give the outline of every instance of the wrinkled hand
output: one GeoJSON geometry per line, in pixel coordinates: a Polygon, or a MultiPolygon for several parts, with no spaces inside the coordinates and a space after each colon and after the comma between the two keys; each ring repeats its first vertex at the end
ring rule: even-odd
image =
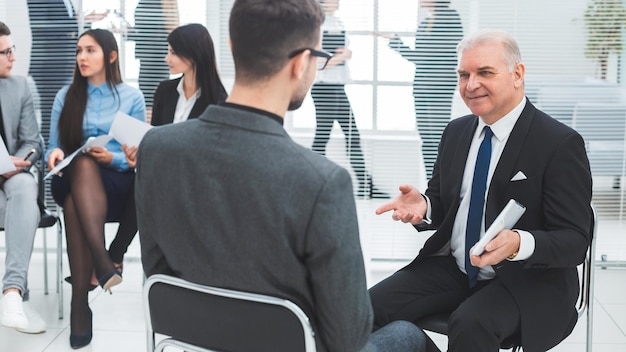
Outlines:
{"type": "Polygon", "coordinates": [[[121,147],[125,154],[127,162],[130,168],[135,168],[136,164],[136,158],[137,146],[129,147],[125,144],[124,143],[121,147]]]}
{"type": "Polygon", "coordinates": [[[426,201],[418,189],[413,186],[404,184],[399,187],[400,194],[390,201],[384,204],[375,210],[377,215],[393,210],[392,219],[397,221],[401,221],[405,223],[410,223],[414,225],[420,223],[423,219],[426,213],[428,205],[426,201]]]}
{"type": "Polygon", "coordinates": [[[113,156],[106,148],[102,147],[91,147],[85,152],[89,155],[100,164],[108,165],[112,162],[113,156]]]}
{"type": "Polygon", "coordinates": [[[470,249],[470,260],[473,265],[480,268],[490,265],[494,265],[501,262],[511,255],[519,250],[520,244],[520,235],[515,231],[506,229],[499,232],[498,235],[485,246],[485,250],[482,255],[478,256],[472,255],[470,249]]]}

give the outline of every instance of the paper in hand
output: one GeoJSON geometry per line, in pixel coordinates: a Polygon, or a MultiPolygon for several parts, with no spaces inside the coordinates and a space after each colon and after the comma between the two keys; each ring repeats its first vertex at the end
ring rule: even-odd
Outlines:
{"type": "Polygon", "coordinates": [[[121,144],[125,144],[129,147],[138,146],[146,132],[154,126],[118,111],[110,129],[109,134],[121,144]]]}
{"type": "Polygon", "coordinates": [[[104,147],[107,143],[113,139],[113,137],[109,135],[101,135],[97,137],[90,137],[86,143],[70,155],[66,157],[60,162],[51,170],[47,173],[44,179],[46,179],[57,173],[63,169],[70,164],[74,157],[79,153],[86,152],[89,148],[96,147],[104,147]]]}

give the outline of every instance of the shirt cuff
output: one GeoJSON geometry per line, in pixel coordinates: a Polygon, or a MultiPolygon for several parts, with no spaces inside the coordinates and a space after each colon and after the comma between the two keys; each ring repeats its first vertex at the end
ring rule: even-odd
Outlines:
{"type": "Polygon", "coordinates": [[[535,246],[535,241],[534,237],[530,232],[522,230],[518,230],[514,230],[520,235],[520,246],[517,255],[512,259],[506,259],[512,261],[520,261],[528,259],[534,252],[535,246]]]}
{"type": "Polygon", "coordinates": [[[431,202],[428,196],[422,194],[427,203],[427,210],[426,214],[423,219],[420,223],[423,224],[431,225],[432,224],[431,213],[431,202]]]}

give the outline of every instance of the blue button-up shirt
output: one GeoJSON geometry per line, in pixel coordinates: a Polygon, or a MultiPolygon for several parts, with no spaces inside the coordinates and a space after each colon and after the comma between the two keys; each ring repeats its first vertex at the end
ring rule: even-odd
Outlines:
{"type": "MultiPolygon", "coordinates": [[[[106,83],[96,86],[88,82],[88,97],[86,109],[83,121],[83,145],[88,138],[108,134],[116,113],[120,111],[145,122],[145,103],[143,95],[139,90],[124,83],[120,83],[115,86],[117,93],[109,88],[106,83]]],[[[64,86],[57,94],[52,108],[51,119],[49,145],[46,155],[46,161],[52,149],[59,148],[67,155],[74,151],[66,151],[60,146],[59,139],[58,122],[69,86],[64,86]]],[[[109,167],[118,171],[125,171],[129,169],[124,153],[121,149],[121,145],[115,139],[106,144],[106,149],[114,155],[109,167]]]]}

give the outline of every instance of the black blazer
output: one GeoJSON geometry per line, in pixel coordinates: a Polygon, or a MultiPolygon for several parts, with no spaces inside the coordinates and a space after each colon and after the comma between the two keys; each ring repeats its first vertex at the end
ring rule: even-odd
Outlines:
{"type": "MultiPolygon", "coordinates": [[[[523,349],[531,351],[544,351],[556,345],[571,332],[577,318],[575,307],[579,284],[576,266],[583,262],[590,239],[590,231],[592,224],[591,201],[592,179],[583,139],[577,132],[537,109],[528,101],[513,129],[492,177],[486,202],[485,219],[487,228],[510,198],[514,198],[526,206],[527,210],[514,228],[531,232],[535,239],[535,252],[525,261],[504,261],[494,266],[497,275],[512,294],[521,310],[522,337],[523,349]],[[510,181],[520,170],[528,177],[524,180],[510,181]]],[[[450,254],[449,245],[454,219],[460,203],[459,194],[470,143],[478,122],[478,116],[469,115],[450,122],[443,134],[439,148],[439,153],[426,194],[431,200],[433,227],[438,229],[427,241],[414,262],[430,255],[450,254]]],[[[427,228],[417,225],[419,231],[427,228]]]]}
{"type": "MultiPolygon", "coordinates": [[[[151,124],[155,126],[173,123],[176,106],[179,98],[179,94],[177,90],[177,86],[182,78],[182,77],[175,79],[162,81],[157,88],[155,93],[152,113],[151,124]]],[[[209,104],[197,99],[189,115],[189,119],[196,118],[202,114],[209,104]]],[[[222,100],[223,100],[227,97],[224,96],[222,100]]]]}

